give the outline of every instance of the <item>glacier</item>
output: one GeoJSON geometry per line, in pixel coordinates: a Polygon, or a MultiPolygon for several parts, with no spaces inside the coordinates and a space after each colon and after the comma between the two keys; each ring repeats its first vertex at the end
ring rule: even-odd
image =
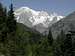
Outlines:
{"type": "Polygon", "coordinates": [[[65,17],[63,16],[61,16],[56,13],[48,14],[48,12],[44,11],[37,11],[32,9],[28,7],[22,7],[20,8],[16,10],[15,9],[14,15],[15,13],[15,17],[17,21],[17,22],[22,23],[27,26],[31,28],[33,28],[37,30],[42,33],[43,32],[49,28],[50,26],[63,18],[65,17]],[[45,30],[42,31],[43,28],[45,30]],[[40,27],[38,26],[41,25],[40,27]],[[41,31],[40,29],[41,28],[41,31]]]}

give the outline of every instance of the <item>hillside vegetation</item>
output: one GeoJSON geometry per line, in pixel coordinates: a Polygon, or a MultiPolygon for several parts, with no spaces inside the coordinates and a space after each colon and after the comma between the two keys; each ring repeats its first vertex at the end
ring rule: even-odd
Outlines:
{"type": "Polygon", "coordinates": [[[20,23],[17,23],[14,16],[13,11],[14,13],[13,8],[13,4],[11,4],[9,10],[6,9],[6,7],[5,9],[1,3],[0,4],[0,56],[75,56],[75,43],[74,36],[75,38],[74,33],[75,32],[70,32],[67,34],[66,35],[62,29],[59,35],[58,35],[56,39],[53,39],[52,31],[50,28],[49,33],[49,34],[45,36],[44,36],[35,30],[33,29],[31,29],[20,23]],[[73,37],[72,35],[73,33],[73,37]]]}

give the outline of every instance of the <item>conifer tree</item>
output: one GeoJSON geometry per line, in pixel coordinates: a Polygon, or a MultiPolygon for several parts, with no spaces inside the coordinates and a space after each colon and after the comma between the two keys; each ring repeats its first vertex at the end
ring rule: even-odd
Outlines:
{"type": "Polygon", "coordinates": [[[1,3],[0,4],[0,38],[1,36],[0,40],[3,41],[4,41],[4,40],[7,36],[7,30],[6,32],[7,26],[6,25],[7,13],[6,15],[7,11],[5,7],[4,9],[1,3]]]}
{"type": "Polygon", "coordinates": [[[6,21],[8,22],[6,22],[7,26],[7,46],[10,46],[7,48],[9,51],[11,56],[15,56],[16,55],[15,50],[16,52],[16,36],[17,38],[16,33],[16,21],[14,15],[13,4],[11,3],[8,13],[8,17],[6,21]]]}
{"type": "Polygon", "coordinates": [[[9,33],[12,33],[16,31],[16,21],[14,16],[13,5],[12,3],[10,6],[10,10],[8,12],[8,18],[7,22],[8,30],[9,33]]]}
{"type": "Polygon", "coordinates": [[[2,28],[2,26],[1,26],[3,22],[3,7],[1,3],[0,4],[0,31],[2,28]]]}
{"type": "Polygon", "coordinates": [[[56,42],[54,50],[54,56],[63,56],[63,50],[64,48],[63,47],[64,43],[63,43],[65,36],[64,31],[62,29],[59,35],[58,35],[55,42],[56,42]]]}
{"type": "Polygon", "coordinates": [[[65,51],[64,56],[72,56],[72,40],[71,33],[67,33],[69,34],[66,34],[66,37],[64,41],[64,49],[65,47],[64,51],[64,53],[65,51]]]}
{"type": "Polygon", "coordinates": [[[49,45],[52,45],[53,43],[53,38],[52,33],[50,28],[48,36],[48,41],[49,45]]]}
{"type": "MultiPolygon", "coordinates": [[[[57,45],[56,43],[57,46],[55,47],[54,56],[72,56],[72,39],[71,34],[67,33],[69,34],[64,34],[63,30],[61,30],[60,37],[59,41],[57,41],[57,45]]],[[[57,39],[58,40],[58,37],[57,39]]]]}

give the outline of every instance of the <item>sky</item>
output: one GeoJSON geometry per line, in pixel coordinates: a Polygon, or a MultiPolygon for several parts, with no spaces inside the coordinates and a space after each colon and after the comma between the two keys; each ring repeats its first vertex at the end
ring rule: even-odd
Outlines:
{"type": "MultiPolygon", "coordinates": [[[[75,12],[75,0],[12,0],[12,2],[14,6],[14,8],[15,10],[21,7],[25,7],[23,6],[31,8],[35,10],[39,10],[42,11],[40,10],[47,11],[49,13],[55,12],[56,13],[60,15],[67,15],[73,12],[74,10],[75,12]]],[[[0,0],[1,3],[3,3],[3,5],[9,7],[10,3],[11,5],[11,0],[0,0]]]]}

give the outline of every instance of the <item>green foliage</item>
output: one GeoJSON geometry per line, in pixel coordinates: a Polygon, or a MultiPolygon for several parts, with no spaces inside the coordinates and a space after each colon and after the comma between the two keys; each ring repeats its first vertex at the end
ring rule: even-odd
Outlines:
{"type": "Polygon", "coordinates": [[[73,51],[72,46],[72,39],[71,34],[67,33],[69,34],[64,34],[63,30],[62,32],[61,30],[60,38],[58,35],[56,42],[56,44],[54,44],[58,46],[55,46],[55,48],[54,52],[54,56],[73,56],[72,49],[73,51]]]}
{"type": "Polygon", "coordinates": [[[6,37],[6,27],[7,29],[6,24],[6,19],[4,18],[7,18],[6,12],[7,14],[6,9],[7,8],[3,8],[2,4],[0,2],[0,42],[4,42],[6,37]]]}
{"type": "Polygon", "coordinates": [[[75,40],[71,38],[74,37],[70,34],[65,34],[63,30],[61,30],[61,31],[57,38],[55,39],[53,39],[52,33],[50,28],[48,36],[44,36],[36,31],[31,29],[20,23],[17,23],[14,16],[13,11],[14,13],[13,8],[13,4],[11,4],[10,9],[7,14],[7,10],[5,7],[4,9],[1,3],[0,4],[0,56],[2,55],[7,56],[75,56],[75,51],[74,53],[75,49],[75,40]]]}
{"type": "Polygon", "coordinates": [[[11,4],[10,9],[8,12],[8,17],[7,22],[8,32],[10,33],[16,31],[16,21],[14,16],[13,5],[14,4],[11,4]]]}
{"type": "Polygon", "coordinates": [[[52,45],[53,43],[53,38],[52,34],[51,29],[49,30],[48,39],[49,45],[52,45]]]}
{"type": "MultiPolygon", "coordinates": [[[[8,33],[8,29],[11,29],[11,28],[9,28],[9,26],[8,26],[10,24],[12,26],[12,24],[15,25],[16,28],[15,22],[16,23],[16,21],[14,22],[14,18],[13,18],[14,16],[13,17],[11,16],[13,14],[13,12],[12,13],[10,13],[10,15],[7,14],[7,9],[6,8],[3,8],[2,4],[0,3],[0,43],[1,45],[0,46],[1,51],[0,52],[1,54],[6,54],[7,55],[6,53],[8,52],[7,50],[11,50],[9,51],[11,55],[13,51],[12,50],[15,50],[15,47],[14,46],[15,44],[14,44],[15,42],[13,41],[14,40],[13,37],[16,37],[11,35],[11,33],[12,31],[9,30],[10,31],[10,33],[8,33]],[[8,21],[9,17],[13,19],[11,21],[8,21]],[[11,22],[11,23],[8,24],[8,22],[11,22]],[[13,20],[13,22],[11,22],[13,20]],[[8,46],[10,46],[8,47],[8,46]],[[12,39],[12,40],[11,40],[12,39]],[[12,46],[12,47],[11,47],[12,46]],[[13,47],[14,47],[14,48],[13,47]]],[[[10,12],[12,11],[13,7],[11,8],[10,12]]],[[[13,30],[13,31],[16,31],[16,30],[13,30]]],[[[12,27],[13,28],[13,27],[12,27]]],[[[15,34],[15,33],[14,33],[15,34]]]]}

